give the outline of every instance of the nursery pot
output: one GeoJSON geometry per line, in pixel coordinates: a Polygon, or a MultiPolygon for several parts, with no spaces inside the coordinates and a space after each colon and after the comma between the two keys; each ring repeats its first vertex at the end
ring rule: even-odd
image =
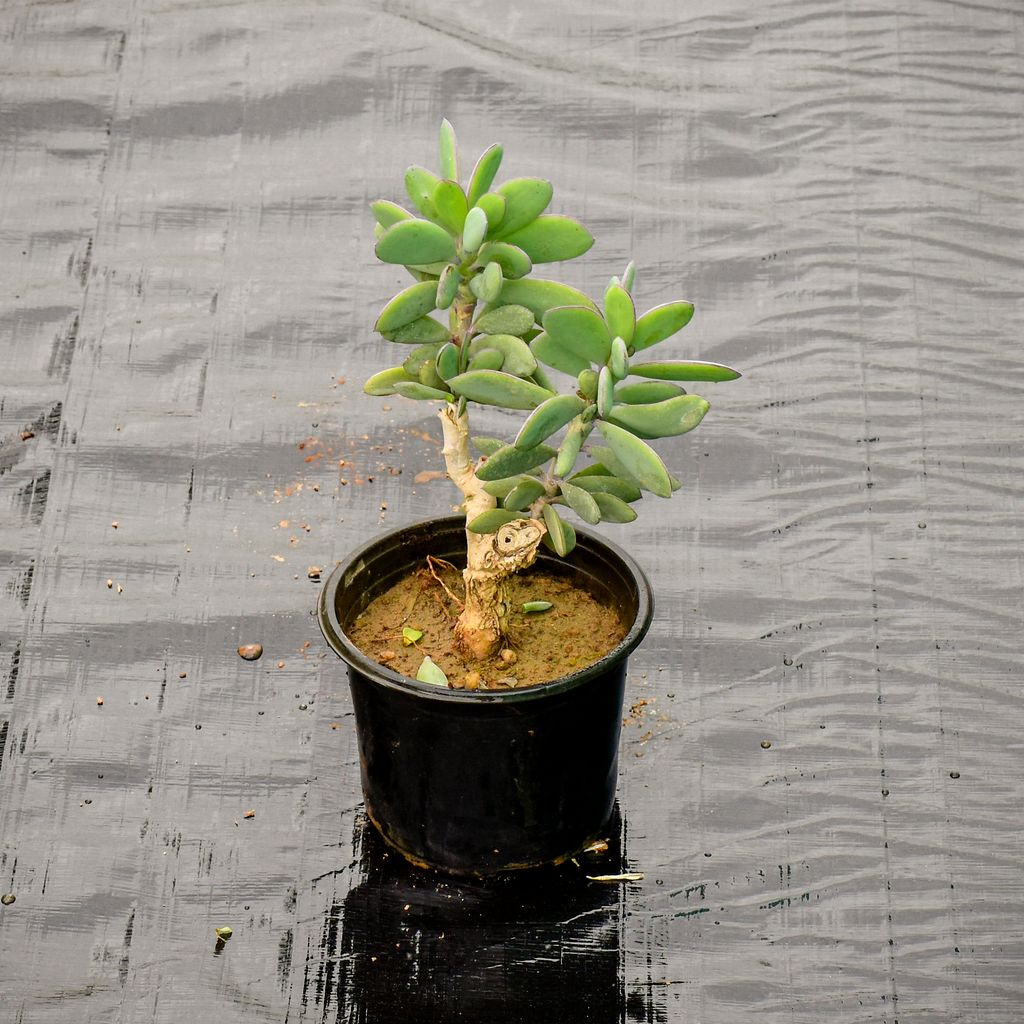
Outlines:
{"type": "Polygon", "coordinates": [[[320,626],[329,645],[347,663],[356,722],[365,810],[386,841],[413,863],[455,874],[485,876],[567,860],[600,836],[613,811],[627,657],[648,631],[654,607],[649,585],[640,567],[620,548],[584,530],[577,530],[577,547],[563,560],[541,548],[537,564],[549,572],[563,574],[618,611],[628,633],[615,649],[589,667],[535,687],[494,691],[455,690],[406,678],[371,659],[354,645],[345,631],[371,599],[432,556],[465,564],[465,518],[448,516],[386,533],[354,552],[331,573],[321,591],[318,611],[320,626]]]}

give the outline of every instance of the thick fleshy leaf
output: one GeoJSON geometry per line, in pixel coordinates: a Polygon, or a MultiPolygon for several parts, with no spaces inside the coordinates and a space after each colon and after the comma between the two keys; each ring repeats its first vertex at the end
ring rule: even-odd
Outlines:
{"type": "Polygon", "coordinates": [[[594,525],[600,521],[600,510],[593,496],[585,490],[564,480],[560,485],[561,493],[572,510],[586,523],[594,525]]]}
{"type": "Polygon", "coordinates": [[[502,448],[506,446],[506,442],[496,438],[484,437],[472,437],[471,440],[474,446],[484,455],[491,455],[502,448]]]}
{"type": "Polygon", "coordinates": [[[613,406],[614,379],[608,366],[602,366],[599,373],[597,399],[597,414],[603,418],[608,416],[613,406]]]}
{"type": "Polygon", "coordinates": [[[635,330],[636,317],[634,304],[629,292],[619,285],[611,285],[606,291],[604,298],[604,308],[608,329],[612,337],[617,336],[621,337],[627,345],[631,343],[635,330]]]}
{"type": "Polygon", "coordinates": [[[488,226],[486,215],[480,207],[474,206],[467,214],[462,231],[463,239],[463,250],[468,253],[474,252],[480,248],[486,236],[488,226]]]}
{"type": "Polygon", "coordinates": [[[497,188],[496,192],[504,197],[506,201],[505,213],[495,237],[503,238],[517,231],[541,214],[551,201],[553,190],[550,181],[538,178],[520,178],[507,181],[497,188]]]}
{"type": "Polygon", "coordinates": [[[548,376],[542,367],[538,364],[535,370],[528,378],[538,385],[554,393],[558,392],[558,389],[548,376]]]}
{"type": "Polygon", "coordinates": [[[505,196],[489,192],[477,198],[475,204],[484,210],[490,230],[494,230],[504,217],[507,205],[505,196]]]}
{"type": "Polygon", "coordinates": [[[501,164],[504,149],[499,145],[495,144],[486,149],[477,162],[471,176],[468,194],[468,199],[471,205],[475,205],[478,201],[489,189],[501,164]]]}
{"type": "Polygon", "coordinates": [[[437,175],[420,166],[411,166],[405,173],[405,185],[407,193],[414,206],[418,209],[423,216],[433,220],[437,220],[437,210],[432,198],[435,190],[440,181],[437,175]]]}
{"type": "Polygon", "coordinates": [[[483,271],[470,279],[469,284],[470,289],[479,301],[490,304],[494,302],[501,293],[503,281],[500,265],[496,262],[489,262],[483,271]]]}
{"type": "Polygon", "coordinates": [[[387,340],[401,344],[421,344],[429,342],[441,342],[450,338],[450,332],[445,326],[429,316],[423,316],[395,330],[387,332],[383,335],[387,340]]]}
{"type": "Polygon", "coordinates": [[[662,497],[670,497],[672,490],[667,470],[657,453],[642,440],[627,430],[612,423],[601,421],[596,425],[612,452],[628,470],[630,475],[642,488],[662,497]]]}
{"type": "Polygon", "coordinates": [[[524,474],[516,475],[491,481],[487,481],[483,483],[483,490],[487,493],[503,501],[514,489],[518,485],[531,478],[524,474]]]}
{"type": "Polygon", "coordinates": [[[568,349],[589,363],[604,364],[610,356],[611,337],[604,320],[596,310],[583,306],[571,305],[548,309],[543,318],[544,329],[559,347],[568,349]]]}
{"type": "Polygon", "coordinates": [[[634,261],[630,261],[627,265],[622,275],[621,284],[626,291],[632,293],[634,288],[636,275],[636,266],[634,261]]]}
{"type": "Polygon", "coordinates": [[[456,136],[453,126],[446,117],[442,121],[439,134],[439,161],[442,174],[444,178],[457,182],[460,176],[459,170],[458,149],[456,136]]]}
{"type": "Polygon", "coordinates": [[[469,208],[465,194],[456,181],[444,179],[439,183],[433,195],[433,200],[439,218],[447,229],[457,235],[462,234],[469,208]]]}
{"type": "Polygon", "coordinates": [[[621,384],[616,387],[614,397],[617,404],[647,404],[664,401],[687,393],[684,389],[672,383],[652,380],[621,384]]]}
{"type": "Polygon", "coordinates": [[[540,600],[524,602],[521,606],[522,613],[537,613],[546,611],[553,607],[552,602],[540,600]]]}
{"type": "Polygon", "coordinates": [[[675,301],[655,307],[641,316],[637,321],[632,343],[633,351],[640,351],[670,337],[687,325],[693,316],[694,308],[691,303],[683,301],[675,301]]]}
{"type": "Polygon", "coordinates": [[[555,477],[566,477],[572,472],[580,453],[583,443],[591,430],[579,418],[570,423],[569,428],[558,450],[553,470],[555,477]]]}
{"type": "Polygon", "coordinates": [[[429,363],[433,364],[436,358],[439,349],[443,343],[428,343],[416,347],[408,355],[403,363],[403,367],[408,374],[415,378],[424,364],[429,363]]]}
{"type": "Polygon", "coordinates": [[[492,261],[497,263],[502,269],[503,277],[512,280],[524,277],[532,270],[532,262],[525,252],[517,247],[504,242],[491,241],[481,246],[473,265],[484,265],[492,261]]]}
{"type": "Polygon", "coordinates": [[[514,442],[517,448],[528,449],[545,440],[580,414],[587,404],[575,394],[563,394],[549,398],[539,406],[527,417],[514,442]]]}
{"type": "Polygon", "coordinates": [[[613,451],[609,448],[594,445],[590,447],[589,454],[600,461],[577,474],[572,479],[577,483],[580,476],[589,475],[611,475],[634,485],[639,488],[641,486],[639,481],[635,479],[632,473],[626,465],[620,461],[613,451]]]}
{"type": "Polygon", "coordinates": [[[475,370],[461,374],[449,381],[449,386],[462,397],[481,404],[513,409],[533,409],[552,396],[552,392],[513,375],[492,370],[475,370]]]}
{"type": "Polygon", "coordinates": [[[612,349],[608,366],[617,382],[627,377],[629,366],[629,359],[626,345],[622,337],[616,336],[612,342],[612,349]]]}
{"type": "Polygon", "coordinates": [[[554,449],[542,444],[527,450],[518,449],[511,445],[504,446],[481,462],[476,471],[478,478],[482,481],[496,480],[529,472],[553,458],[556,453],[554,449]]]}
{"type": "Polygon", "coordinates": [[[516,485],[504,498],[503,505],[506,509],[521,511],[526,509],[535,501],[546,493],[546,488],[542,482],[533,477],[527,477],[516,485]]]}
{"type": "Polygon", "coordinates": [[[435,368],[438,375],[442,380],[447,381],[459,373],[459,350],[452,342],[447,342],[440,347],[435,358],[435,368]]]}
{"type": "Polygon", "coordinates": [[[608,416],[609,421],[630,431],[640,437],[655,438],[681,435],[693,429],[701,422],[709,407],[709,403],[698,395],[683,395],[658,403],[639,405],[614,405],[608,416]]]}
{"type": "Polygon", "coordinates": [[[437,372],[434,360],[431,360],[421,365],[417,373],[417,377],[420,383],[432,389],[440,391],[446,395],[446,400],[451,401],[455,400],[449,394],[447,385],[445,380],[441,378],[437,372]]]}
{"type": "Polygon", "coordinates": [[[603,492],[611,494],[626,502],[632,502],[638,500],[642,497],[641,491],[638,487],[626,480],[613,476],[594,474],[584,472],[571,478],[571,482],[577,486],[591,493],[603,492]]]}
{"type": "Polygon", "coordinates": [[[535,357],[546,365],[572,376],[577,376],[584,370],[589,368],[590,363],[575,353],[555,342],[545,331],[530,342],[530,347],[535,357]]]}
{"type": "Polygon", "coordinates": [[[586,369],[579,373],[577,379],[578,390],[591,401],[595,401],[597,396],[597,391],[599,379],[597,372],[591,369],[586,369]]]}
{"type": "Polygon", "coordinates": [[[371,210],[379,226],[385,229],[402,220],[413,219],[413,214],[397,204],[387,200],[378,200],[371,203],[371,210]]]}
{"type": "Polygon", "coordinates": [[[637,513],[623,500],[610,493],[596,492],[593,496],[603,521],[614,523],[626,523],[634,521],[637,517],[637,513]]]}
{"type": "Polygon", "coordinates": [[[505,360],[505,354],[498,349],[490,348],[480,348],[469,357],[468,370],[501,370],[505,360]]]}
{"type": "Polygon", "coordinates": [[[539,216],[519,230],[504,236],[505,240],[523,250],[535,264],[563,261],[577,257],[588,251],[594,243],[593,237],[582,224],[571,218],[558,215],[539,216]]]}
{"type": "Polygon", "coordinates": [[[455,244],[450,234],[437,224],[427,220],[412,219],[399,221],[387,230],[375,247],[376,256],[385,263],[407,265],[420,265],[446,261],[456,258],[455,244]]]}
{"type": "Polygon", "coordinates": [[[370,377],[364,384],[363,389],[366,394],[378,397],[390,396],[396,393],[396,384],[403,382],[411,382],[415,379],[401,367],[395,367],[378,372],[370,377]]]}
{"type": "Polygon", "coordinates": [[[717,382],[730,381],[741,377],[740,372],[722,364],[698,361],[689,362],[677,361],[662,361],[636,364],[631,364],[629,375],[668,381],[708,381],[717,382]]]}
{"type": "Polygon", "coordinates": [[[501,367],[505,372],[520,377],[530,376],[537,369],[537,362],[528,345],[517,336],[506,334],[496,334],[492,335],[479,335],[471,342],[469,350],[471,358],[484,349],[494,349],[502,353],[503,359],[501,367]]]}
{"type": "Polygon", "coordinates": [[[585,306],[596,311],[596,307],[586,295],[571,287],[555,281],[532,277],[524,280],[506,280],[498,301],[500,305],[516,304],[529,308],[540,323],[551,308],[563,306],[585,306]]]}
{"type": "Polygon", "coordinates": [[[520,514],[504,509],[495,508],[487,511],[474,518],[467,526],[468,531],[478,534],[490,534],[494,533],[503,526],[523,518],[520,514]]]}
{"type": "Polygon", "coordinates": [[[544,543],[562,557],[568,555],[575,546],[576,540],[575,531],[570,524],[561,518],[553,506],[545,503],[543,510],[543,516],[547,531],[544,539],[544,543]]]}
{"type": "Polygon", "coordinates": [[[460,281],[458,269],[454,265],[450,264],[443,269],[438,281],[435,304],[438,309],[443,310],[450,308],[456,296],[460,281]]]}
{"type": "Polygon", "coordinates": [[[417,681],[442,686],[448,686],[449,682],[445,673],[429,656],[424,656],[416,676],[417,681]]]}
{"type": "Polygon", "coordinates": [[[417,400],[438,400],[448,402],[454,402],[454,396],[447,392],[429,386],[417,381],[410,382],[400,381],[394,385],[395,392],[404,397],[417,400]]]}
{"type": "Polygon", "coordinates": [[[507,305],[491,309],[484,313],[476,320],[474,327],[481,332],[487,334],[508,334],[520,337],[534,325],[534,315],[525,307],[514,305],[507,305]]]}
{"type": "Polygon", "coordinates": [[[436,282],[428,281],[413,285],[399,293],[387,303],[379,315],[375,325],[375,330],[386,335],[392,335],[399,329],[426,315],[435,308],[437,287],[436,282]]]}

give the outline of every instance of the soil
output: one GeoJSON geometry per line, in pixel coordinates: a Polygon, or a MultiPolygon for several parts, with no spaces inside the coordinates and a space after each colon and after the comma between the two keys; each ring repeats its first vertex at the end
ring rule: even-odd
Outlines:
{"type": "Polygon", "coordinates": [[[453,628],[461,607],[457,602],[462,590],[462,573],[450,564],[433,560],[431,566],[418,569],[376,597],[346,630],[351,640],[368,656],[395,671],[414,679],[425,655],[429,657],[444,671],[453,689],[506,689],[533,686],[585,668],[615,648],[628,631],[615,609],[601,603],[566,577],[535,568],[515,575],[508,581],[512,607],[506,644],[498,654],[481,662],[468,657],[457,647],[453,628]],[[547,611],[523,613],[523,603],[548,600],[553,606],[547,611]],[[424,634],[412,644],[404,642],[403,627],[410,627],[424,634]]]}

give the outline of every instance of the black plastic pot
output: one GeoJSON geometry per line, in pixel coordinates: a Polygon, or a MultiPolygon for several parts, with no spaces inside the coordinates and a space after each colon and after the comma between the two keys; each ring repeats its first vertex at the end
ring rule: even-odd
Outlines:
{"type": "Polygon", "coordinates": [[[353,553],[331,573],[320,594],[319,621],[327,642],[348,664],[358,735],[362,784],[367,813],[387,842],[413,863],[457,874],[484,876],[562,861],[576,854],[601,834],[613,811],[627,657],[648,631],[654,608],[649,583],[634,559],[614,545],[580,529],[576,548],[566,560],[542,551],[537,560],[548,571],[566,574],[603,601],[617,608],[629,632],[615,649],[595,664],[552,682],[520,690],[474,691],[448,689],[406,678],[368,658],[348,638],[345,629],[373,598],[431,555],[465,564],[465,519],[452,517],[432,520],[385,534],[353,553]]]}

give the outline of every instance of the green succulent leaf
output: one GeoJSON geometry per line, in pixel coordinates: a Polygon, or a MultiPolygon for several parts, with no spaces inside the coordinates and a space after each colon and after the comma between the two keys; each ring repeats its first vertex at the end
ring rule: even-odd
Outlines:
{"type": "Polygon", "coordinates": [[[438,281],[435,304],[437,309],[446,310],[451,306],[457,294],[460,281],[458,270],[454,265],[450,264],[443,269],[438,281]]]}
{"type": "Polygon", "coordinates": [[[403,646],[410,646],[419,641],[424,635],[423,631],[410,626],[404,626],[402,630],[403,646]]]}
{"type": "Polygon", "coordinates": [[[449,380],[449,385],[455,393],[467,399],[481,404],[513,409],[533,409],[552,396],[552,392],[513,375],[493,370],[470,370],[449,380]]]}
{"type": "Polygon", "coordinates": [[[416,676],[417,681],[443,686],[448,686],[449,682],[447,677],[442,669],[428,656],[424,656],[416,676]]]}
{"type": "Polygon", "coordinates": [[[486,349],[494,349],[503,354],[503,360],[500,367],[507,373],[520,377],[530,376],[537,368],[537,362],[528,345],[518,337],[508,334],[493,334],[491,335],[478,335],[470,344],[469,352],[471,360],[477,353],[486,349]]]}
{"type": "Polygon", "coordinates": [[[631,260],[627,265],[622,276],[621,285],[628,292],[632,293],[635,285],[636,269],[636,264],[631,260]]]}
{"type": "Polygon", "coordinates": [[[482,246],[488,228],[487,217],[483,210],[478,206],[474,206],[467,214],[462,231],[463,239],[463,248],[465,252],[475,252],[482,246]]]}
{"type": "Polygon", "coordinates": [[[615,424],[599,420],[597,427],[615,456],[628,470],[628,476],[636,481],[642,488],[662,497],[670,497],[672,490],[668,472],[659,456],[649,445],[629,431],[615,424]]]}
{"type": "Polygon", "coordinates": [[[389,228],[377,243],[375,253],[380,260],[387,263],[405,265],[421,265],[447,261],[456,258],[455,244],[450,234],[437,224],[427,220],[410,219],[399,221],[389,228]]]}
{"type": "Polygon", "coordinates": [[[441,124],[439,136],[439,148],[440,166],[443,177],[457,182],[460,176],[459,171],[458,148],[455,131],[449,120],[445,117],[441,124]]]}
{"type": "Polygon", "coordinates": [[[428,363],[433,364],[440,348],[443,343],[434,342],[418,346],[410,352],[403,363],[403,367],[408,374],[415,378],[424,364],[428,363]]]}
{"type": "Polygon", "coordinates": [[[635,332],[636,318],[635,309],[631,295],[622,286],[612,284],[606,291],[604,298],[605,317],[611,335],[621,337],[627,345],[631,343],[635,332]]]}
{"type": "Polygon", "coordinates": [[[529,379],[538,385],[554,393],[558,391],[558,389],[539,364],[530,376],[529,379]]]}
{"type": "Polygon", "coordinates": [[[487,493],[502,501],[514,490],[516,486],[531,478],[525,474],[518,474],[512,476],[491,481],[487,481],[483,483],[483,490],[487,493]]]}
{"type": "MultiPolygon", "coordinates": [[[[374,329],[385,336],[394,335],[401,328],[425,316],[435,308],[437,288],[436,282],[428,281],[413,285],[399,293],[387,303],[379,315],[374,329]]],[[[417,338],[416,341],[427,340],[417,338]]]]}
{"type": "Polygon", "coordinates": [[[617,477],[584,471],[572,477],[571,482],[577,486],[593,494],[602,492],[611,494],[625,502],[633,502],[641,499],[642,495],[640,488],[626,480],[617,477]]]}
{"type": "Polygon", "coordinates": [[[549,610],[553,607],[552,602],[541,600],[524,602],[521,606],[522,612],[526,614],[533,613],[537,613],[549,610]]]}
{"type": "Polygon", "coordinates": [[[493,231],[503,220],[507,205],[505,197],[496,193],[488,192],[476,199],[475,204],[484,210],[488,223],[489,229],[493,231]]]}
{"type": "Polygon", "coordinates": [[[371,376],[365,383],[363,387],[364,393],[378,397],[390,396],[396,393],[396,384],[403,382],[411,382],[415,379],[406,372],[403,367],[395,367],[378,372],[371,376]]]}
{"type": "Polygon", "coordinates": [[[530,342],[530,348],[536,358],[548,366],[572,376],[577,376],[590,367],[589,361],[557,343],[545,331],[530,342]]]}
{"type": "Polygon", "coordinates": [[[611,345],[611,336],[604,320],[595,309],[577,305],[569,305],[549,309],[543,316],[543,325],[546,332],[560,348],[567,349],[589,363],[603,364],[609,359],[611,345]]]}
{"type": "Polygon", "coordinates": [[[626,344],[621,337],[617,336],[613,339],[611,353],[608,365],[615,380],[619,381],[627,376],[629,369],[629,358],[626,344]]]}
{"type": "Polygon", "coordinates": [[[497,188],[496,192],[504,197],[506,201],[505,214],[495,237],[503,238],[517,231],[536,218],[547,208],[554,193],[550,181],[538,178],[520,178],[507,181],[497,188]]]}
{"type": "Polygon", "coordinates": [[[542,322],[548,311],[558,306],[584,306],[596,311],[596,307],[588,297],[581,292],[569,286],[554,281],[533,277],[521,280],[506,280],[499,299],[499,305],[518,304],[531,310],[538,322],[542,322]]]}
{"type": "Polygon", "coordinates": [[[578,482],[581,476],[599,475],[606,476],[610,475],[632,484],[640,489],[640,484],[626,465],[620,461],[611,449],[594,445],[589,449],[589,453],[600,461],[573,476],[573,482],[578,482]]]}
{"type": "Polygon", "coordinates": [[[652,380],[616,385],[614,397],[616,402],[622,404],[648,404],[663,401],[686,394],[684,389],[672,383],[652,380]]]}
{"type": "Polygon", "coordinates": [[[712,362],[695,361],[691,362],[673,361],[661,361],[636,364],[630,366],[630,375],[667,381],[704,381],[721,382],[734,380],[741,376],[740,372],[725,365],[712,362]]]}
{"type": "Polygon", "coordinates": [[[534,325],[534,317],[531,311],[524,307],[515,305],[507,305],[491,309],[484,313],[475,321],[474,328],[485,334],[506,334],[520,337],[534,325]]]}
{"type": "Polygon", "coordinates": [[[588,524],[595,525],[601,520],[599,507],[593,496],[587,491],[567,481],[562,481],[560,485],[561,493],[572,510],[588,524]]]}
{"type": "Polygon", "coordinates": [[[547,531],[543,542],[561,557],[568,555],[576,545],[575,531],[571,525],[561,518],[553,506],[546,503],[543,508],[543,516],[547,531]]]}
{"type": "Polygon", "coordinates": [[[454,402],[454,396],[450,393],[424,384],[419,381],[408,382],[403,380],[394,384],[394,391],[404,397],[417,400],[439,400],[449,402],[454,402]]]}
{"type": "Polygon", "coordinates": [[[708,410],[710,404],[698,395],[683,395],[657,403],[642,405],[614,405],[607,418],[611,422],[643,438],[656,438],[681,435],[695,428],[701,421],[708,410]]]}
{"type": "Polygon", "coordinates": [[[689,323],[695,310],[691,303],[683,301],[675,301],[652,308],[637,320],[635,332],[632,341],[632,347],[635,352],[645,349],[674,335],[689,323]]]}
{"type": "Polygon", "coordinates": [[[489,304],[494,302],[501,293],[503,281],[500,265],[496,262],[489,262],[483,271],[471,279],[469,283],[470,289],[480,301],[489,304]]]}
{"type": "Polygon", "coordinates": [[[611,493],[597,492],[592,495],[598,507],[602,521],[621,524],[634,521],[637,517],[637,512],[624,501],[611,493]]]}
{"type": "Polygon", "coordinates": [[[459,349],[451,341],[441,345],[437,352],[435,360],[435,369],[440,379],[446,382],[458,374],[459,370],[459,349]]]}
{"type": "Polygon", "coordinates": [[[481,347],[469,357],[468,370],[501,370],[505,361],[505,354],[498,349],[481,347]]]}
{"type": "Polygon", "coordinates": [[[412,203],[421,214],[431,220],[436,220],[438,215],[433,199],[434,192],[441,179],[425,168],[418,166],[412,166],[405,172],[405,184],[407,193],[412,203]]]}
{"type": "Polygon", "coordinates": [[[608,416],[613,406],[614,384],[614,378],[608,366],[602,366],[599,372],[597,402],[597,414],[603,418],[608,416]]]}
{"type": "Polygon", "coordinates": [[[386,229],[399,221],[413,219],[413,214],[404,208],[393,202],[381,199],[371,203],[371,210],[379,226],[386,229]]]}
{"type": "Polygon", "coordinates": [[[597,372],[589,368],[578,373],[577,381],[578,389],[585,397],[591,401],[596,401],[598,384],[599,380],[597,372]]]}
{"type": "Polygon", "coordinates": [[[445,326],[429,316],[423,316],[397,329],[384,333],[384,337],[389,341],[399,344],[421,344],[429,342],[442,342],[450,337],[450,333],[445,326]]]}
{"type": "Polygon", "coordinates": [[[525,510],[534,502],[546,493],[546,488],[542,482],[533,477],[526,477],[515,486],[504,498],[503,504],[506,509],[517,511],[525,510]]]}
{"type": "Polygon", "coordinates": [[[440,182],[434,192],[433,199],[438,215],[444,226],[455,235],[462,234],[469,208],[465,193],[456,181],[445,179],[440,182]]]}
{"type": "Polygon", "coordinates": [[[475,205],[482,196],[488,192],[500,166],[504,152],[500,145],[495,144],[486,149],[477,162],[471,175],[468,195],[468,199],[471,205],[475,205]]]}
{"type": "Polygon", "coordinates": [[[522,449],[530,449],[545,440],[580,414],[586,406],[586,402],[574,394],[564,394],[551,397],[534,409],[523,424],[514,442],[515,447],[522,449]]]}
{"type": "Polygon", "coordinates": [[[503,276],[507,279],[513,280],[525,277],[532,269],[532,262],[525,252],[517,247],[508,243],[491,241],[481,246],[474,262],[475,265],[484,265],[489,262],[496,262],[502,269],[503,276]]]}
{"type": "Polygon", "coordinates": [[[578,458],[584,442],[590,431],[584,424],[581,419],[577,418],[570,423],[569,428],[558,450],[553,470],[555,476],[561,478],[567,477],[572,471],[578,458]]]}
{"type": "Polygon", "coordinates": [[[506,241],[516,246],[525,252],[534,264],[564,261],[580,256],[591,248],[594,242],[593,237],[582,224],[571,218],[558,215],[539,216],[520,229],[504,236],[506,241]]]}
{"type": "Polygon", "coordinates": [[[523,518],[521,514],[504,509],[495,508],[481,514],[467,524],[467,529],[471,532],[478,534],[493,534],[503,526],[523,518]]]}
{"type": "Polygon", "coordinates": [[[492,481],[530,472],[554,457],[556,453],[555,449],[542,444],[527,450],[518,449],[513,445],[504,446],[481,462],[476,471],[478,478],[482,481],[492,481]]]}
{"type": "Polygon", "coordinates": [[[484,437],[472,437],[471,440],[473,444],[481,454],[489,456],[506,446],[506,442],[496,438],[484,437]]]}

